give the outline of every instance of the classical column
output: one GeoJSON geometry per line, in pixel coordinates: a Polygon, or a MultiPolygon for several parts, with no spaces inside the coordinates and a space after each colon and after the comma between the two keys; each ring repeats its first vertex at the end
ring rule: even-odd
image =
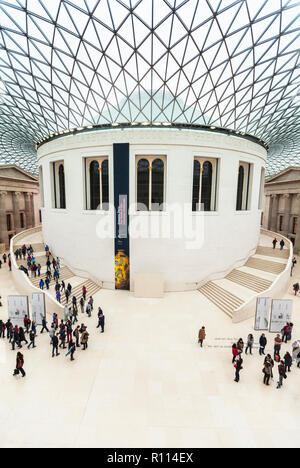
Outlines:
{"type": "Polygon", "coordinates": [[[266,198],[265,205],[263,221],[263,227],[268,230],[270,229],[271,218],[272,214],[272,199],[270,194],[267,194],[265,198],[266,198]]]}
{"type": "Polygon", "coordinates": [[[22,194],[19,192],[14,192],[13,195],[13,211],[14,225],[14,229],[16,230],[16,234],[17,233],[21,231],[20,212],[20,199],[22,194]]]}
{"type": "MultiPolygon", "coordinates": [[[[294,246],[294,250],[295,254],[299,254],[300,252],[300,206],[298,209],[298,217],[297,228],[297,232],[294,246]]],[[[297,194],[297,200],[299,204],[300,194],[297,194]]]]}
{"type": "Polygon", "coordinates": [[[290,220],[291,216],[292,200],[292,196],[289,194],[285,194],[284,196],[283,194],[284,204],[284,209],[283,226],[283,230],[287,235],[290,231],[290,220]]]}
{"type": "Polygon", "coordinates": [[[279,196],[275,194],[275,195],[270,196],[272,197],[272,209],[270,227],[271,231],[277,232],[278,230],[278,214],[279,202],[280,196],[279,196]]]}
{"type": "Polygon", "coordinates": [[[26,225],[26,229],[28,229],[32,228],[32,214],[31,195],[33,194],[29,193],[25,193],[25,209],[26,225]]]}
{"type": "Polygon", "coordinates": [[[35,194],[31,193],[31,199],[30,197],[31,203],[31,221],[32,227],[35,227],[36,223],[35,222],[35,212],[34,199],[34,195],[35,194]]]}
{"type": "Polygon", "coordinates": [[[5,191],[0,191],[0,243],[2,243],[8,245],[8,236],[6,218],[6,198],[8,193],[5,191]]]}

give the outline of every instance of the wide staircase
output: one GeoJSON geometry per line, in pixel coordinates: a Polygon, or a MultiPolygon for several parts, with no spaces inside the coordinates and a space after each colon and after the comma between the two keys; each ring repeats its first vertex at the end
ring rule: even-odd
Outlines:
{"type": "Polygon", "coordinates": [[[285,270],[290,253],[290,250],[286,248],[282,250],[276,249],[262,245],[259,245],[254,256],[252,256],[242,268],[235,269],[231,272],[222,280],[210,281],[198,290],[205,298],[211,302],[231,318],[233,317],[235,311],[241,307],[245,302],[251,298],[268,290],[279,275],[285,270]]]}
{"type": "MultiPolygon", "coordinates": [[[[91,280],[77,277],[68,267],[61,264],[59,282],[64,281],[67,288],[68,283],[77,283],[72,289],[71,296],[69,299],[69,305],[71,302],[73,297],[75,296],[78,304],[82,296],[83,286],[85,286],[87,290],[87,299],[101,290],[100,286],[91,280]]],[[[46,266],[45,245],[42,243],[37,243],[35,244],[31,244],[34,251],[33,255],[36,260],[36,265],[41,264],[41,275],[35,277],[31,275],[29,270],[29,278],[33,285],[38,288],[42,278],[45,282],[47,269],[46,266]]],[[[23,266],[27,269],[27,253],[26,255],[26,259],[21,259],[17,260],[18,267],[23,266]]],[[[52,279],[50,284],[50,288],[49,292],[56,298],[55,291],[55,281],[52,279]]],[[[66,301],[65,293],[61,293],[61,305],[65,307],[66,301]]],[[[19,244],[14,250],[21,248],[19,244]]],[[[50,256],[50,261],[52,261],[54,257],[50,256]]],[[[51,272],[53,275],[53,268],[51,268],[51,272]]],[[[29,246],[28,242],[26,245],[29,246]]]]}

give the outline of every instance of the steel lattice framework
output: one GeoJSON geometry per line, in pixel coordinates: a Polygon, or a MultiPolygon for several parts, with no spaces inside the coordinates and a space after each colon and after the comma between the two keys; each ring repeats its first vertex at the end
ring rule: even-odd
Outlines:
{"type": "Polygon", "coordinates": [[[252,134],[268,142],[271,146],[268,167],[269,176],[286,166],[299,164],[300,132],[299,113],[300,91],[300,62],[299,58],[300,2],[293,0],[22,0],[0,1],[0,163],[15,163],[31,171],[36,172],[35,143],[47,135],[68,129],[91,125],[133,122],[162,122],[206,125],[232,129],[252,134]]]}

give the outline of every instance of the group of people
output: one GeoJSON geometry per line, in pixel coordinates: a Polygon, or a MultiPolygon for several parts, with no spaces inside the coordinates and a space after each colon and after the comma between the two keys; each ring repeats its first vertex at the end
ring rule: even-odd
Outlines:
{"type": "MultiPolygon", "coordinates": [[[[280,242],[276,239],[278,238],[274,238],[273,242],[272,240],[273,248],[274,249],[276,249],[277,243],[280,242]]],[[[283,250],[285,246],[285,243],[283,239],[282,239],[279,244],[280,246],[280,250],[283,250]]]]}
{"type": "MultiPolygon", "coordinates": [[[[259,355],[265,357],[262,371],[264,375],[263,383],[268,386],[270,385],[270,379],[273,378],[273,369],[276,363],[278,363],[278,372],[279,378],[277,386],[277,390],[281,388],[283,384],[283,380],[287,379],[287,375],[291,370],[293,362],[292,355],[288,352],[286,352],[282,360],[281,355],[281,351],[283,343],[287,344],[292,338],[293,323],[287,323],[282,330],[281,335],[278,333],[274,340],[274,354],[273,358],[269,353],[266,357],[265,351],[268,342],[265,334],[262,334],[259,340],[259,355]]],[[[232,347],[232,355],[233,357],[232,362],[235,368],[235,382],[240,382],[240,373],[243,369],[243,365],[244,361],[242,357],[243,353],[253,355],[253,349],[255,341],[253,334],[249,334],[246,345],[241,337],[232,347]]],[[[300,352],[297,358],[297,365],[300,369],[300,352]]]]}

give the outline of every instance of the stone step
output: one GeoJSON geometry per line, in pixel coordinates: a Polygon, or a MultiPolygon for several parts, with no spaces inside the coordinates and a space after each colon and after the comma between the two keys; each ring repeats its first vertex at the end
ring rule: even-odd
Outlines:
{"type": "Polygon", "coordinates": [[[258,246],[256,253],[256,254],[270,257],[279,258],[288,259],[290,255],[290,253],[289,249],[285,249],[281,250],[277,248],[278,249],[273,249],[272,247],[258,246]]]}
{"type": "Polygon", "coordinates": [[[272,273],[279,275],[280,274],[285,270],[286,266],[286,264],[276,262],[272,261],[263,260],[258,258],[251,257],[248,261],[245,266],[247,267],[272,273]]]}
{"type": "Polygon", "coordinates": [[[231,318],[233,317],[233,312],[237,309],[244,304],[244,301],[226,290],[222,288],[213,282],[209,282],[198,290],[203,295],[231,318]]]}
{"type": "Polygon", "coordinates": [[[239,270],[233,270],[226,278],[226,279],[242,286],[255,292],[260,293],[269,289],[272,284],[272,282],[268,280],[261,278],[251,274],[249,274],[239,270]]]}
{"type": "MultiPolygon", "coordinates": [[[[72,289],[72,291],[71,295],[69,299],[69,305],[72,301],[72,298],[75,296],[77,300],[77,304],[79,304],[79,302],[82,296],[82,290],[83,286],[85,286],[87,290],[87,299],[91,296],[92,296],[101,290],[101,287],[92,281],[88,280],[84,282],[72,289]]],[[[61,303],[64,306],[66,303],[66,299],[64,294],[62,294],[61,303]]]]}
{"type": "MultiPolygon", "coordinates": [[[[61,282],[63,280],[65,281],[70,279],[70,278],[74,277],[74,273],[67,267],[63,267],[60,271],[60,277],[59,281],[61,282]]],[[[46,274],[44,273],[39,277],[33,278],[31,279],[32,283],[36,286],[38,286],[41,279],[43,279],[45,282],[46,276],[46,274]]],[[[52,284],[54,284],[54,280],[52,278],[51,283],[52,284]]]]}

